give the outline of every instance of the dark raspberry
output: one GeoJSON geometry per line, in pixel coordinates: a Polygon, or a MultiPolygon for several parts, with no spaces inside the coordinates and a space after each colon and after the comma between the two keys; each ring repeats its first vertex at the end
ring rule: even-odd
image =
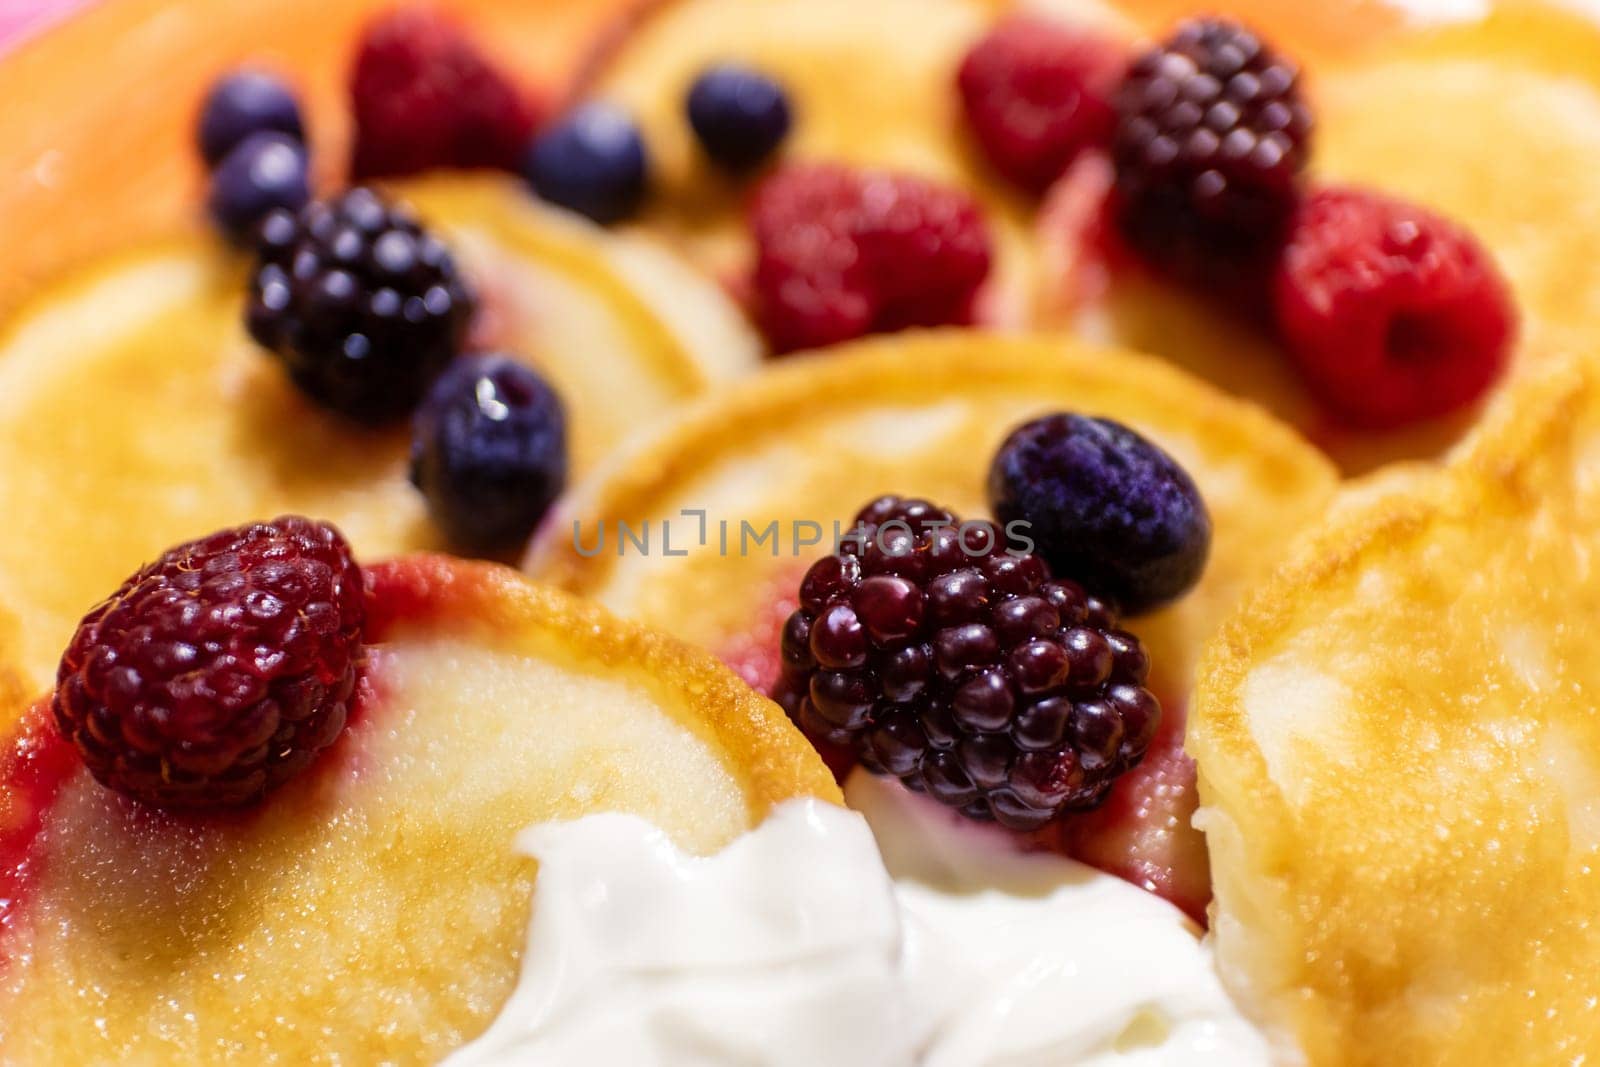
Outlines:
{"type": "Polygon", "coordinates": [[[197,136],[203,158],[209,166],[215,167],[238,146],[254,135],[272,132],[278,133],[303,146],[305,138],[299,104],[291,90],[278,78],[260,71],[240,71],[219,79],[209,91],[202,106],[198,124],[197,136]]]}
{"type": "Polygon", "coordinates": [[[1116,121],[1111,100],[1126,64],[1123,54],[1114,43],[1045,19],[1017,15],[1001,23],[968,52],[958,72],[958,86],[968,124],[992,166],[1005,177],[1025,189],[1038,194],[1054,183],[1083,149],[1109,145],[1116,121]]]}
{"type": "Polygon", "coordinates": [[[313,202],[296,216],[275,211],[261,224],[247,323],[251,336],[282,360],[296,384],[314,401],[362,422],[378,423],[405,415],[415,407],[429,383],[461,349],[476,301],[443,243],[423,229],[406,210],[385,203],[375,192],[359,187],[330,202],[313,202]]]}
{"type": "Polygon", "coordinates": [[[706,70],[692,84],[685,104],[691,127],[708,157],[728,170],[746,170],[760,163],[774,152],[788,134],[792,119],[788,98],[782,86],[772,79],[756,71],[724,63],[706,70]]]}
{"type": "Polygon", "coordinates": [[[522,174],[539,197],[604,224],[620,221],[637,212],[648,189],[649,161],[644,141],[635,122],[616,106],[594,101],[577,108],[539,135],[529,146],[522,160],[522,174]]]}
{"type": "Polygon", "coordinates": [[[998,520],[1034,541],[1034,551],[1058,575],[1071,578],[1114,600],[1126,611],[1135,615],[1173,600],[1191,588],[1201,575],[1211,546],[1211,523],[1203,500],[1191,477],[1170,455],[1129,428],[1108,419],[1058,413],[1031,421],[1013,431],[998,450],[988,477],[989,502],[998,520]]]}
{"type": "Polygon", "coordinates": [[[514,170],[537,121],[538,109],[507,76],[493,66],[455,23],[428,10],[407,8],[391,12],[370,25],[362,38],[350,81],[355,128],[351,172],[354,179],[411,174],[434,168],[495,168],[514,170]]]}
{"type": "Polygon", "coordinates": [[[254,235],[259,224],[266,215],[275,210],[298,211],[310,200],[308,161],[303,145],[281,133],[261,133],[249,137],[225,156],[211,176],[207,205],[210,216],[222,232],[233,242],[245,243],[254,235]]]}
{"type": "Polygon", "coordinates": [[[1292,358],[1315,395],[1338,417],[1365,428],[1390,428],[1459,410],[1481,397],[1506,366],[1516,328],[1516,314],[1508,288],[1489,253],[1466,230],[1418,206],[1356,189],[1328,188],[1311,195],[1297,215],[1275,279],[1274,302],[1278,327],[1292,358]]]}
{"type": "Polygon", "coordinates": [[[455,361],[433,384],[414,418],[410,478],[427,499],[430,515],[456,546],[476,553],[493,554],[520,547],[567,483],[568,459],[565,412],[559,397],[536,371],[505,356],[468,356],[455,361]]]}
{"type": "Polygon", "coordinates": [[[1185,280],[1224,290],[1259,292],[1297,202],[1298,180],[1308,156],[1313,117],[1301,94],[1298,67],[1270,50],[1247,28],[1223,19],[1199,19],[1183,24],[1168,40],[1137,57],[1117,95],[1118,120],[1114,146],[1118,223],[1129,243],[1152,263],[1185,280]]]}
{"type": "Polygon", "coordinates": [[[60,728],[101,783],[145,803],[169,808],[208,809],[254,802],[301,771],[343,731],[361,657],[364,608],[362,575],[341,535],[331,526],[296,516],[222,531],[172,549],[128,579],[117,592],[85,616],[61,661],[52,709],[60,728]]]}
{"type": "Polygon", "coordinates": [[[762,182],[751,202],[750,221],[758,252],[753,280],[757,316],[773,348],[780,352],[832,344],[873,332],[971,322],[975,295],[990,270],[990,238],[977,204],[963,192],[907,175],[854,171],[829,164],[786,167],[762,182]]]}
{"type": "Polygon", "coordinates": [[[1139,762],[1155,734],[1161,709],[1143,685],[1149,665],[1137,638],[1116,628],[1115,610],[1072,581],[1054,580],[1038,557],[1011,555],[991,523],[961,524],[952,514],[923,501],[886,497],[869,505],[857,518],[858,534],[812,567],[801,585],[801,606],[782,630],[783,673],[774,695],[819,749],[843,745],[873,772],[890,775],[975,819],[994,819],[1014,830],[1033,830],[1068,811],[1090,809],[1102,801],[1116,778],[1139,762]]]}

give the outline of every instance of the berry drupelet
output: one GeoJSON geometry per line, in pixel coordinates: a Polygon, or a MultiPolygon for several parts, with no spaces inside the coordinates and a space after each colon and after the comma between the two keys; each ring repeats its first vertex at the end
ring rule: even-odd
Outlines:
{"type": "Polygon", "coordinates": [[[759,72],[724,63],[706,70],[696,78],[687,96],[686,107],[690,125],[707,156],[723,167],[735,171],[746,170],[760,163],[774,152],[788,134],[792,119],[788,97],[781,85],[759,72]]]}
{"type": "Polygon", "coordinates": [[[456,361],[433,383],[414,420],[410,478],[426,498],[432,518],[455,545],[473,552],[491,554],[517,548],[526,540],[567,482],[568,457],[565,412],[559,397],[537,372],[505,356],[467,356],[456,361]]]}
{"type": "Polygon", "coordinates": [[[299,104],[291,90],[278,78],[260,71],[239,71],[219,79],[209,91],[202,105],[197,128],[197,138],[202,156],[209,167],[215,167],[238,146],[254,135],[271,132],[279,133],[295,143],[304,144],[304,126],[299,104]]]}
{"type": "Polygon", "coordinates": [[[459,353],[476,303],[444,243],[422,229],[406,210],[387,203],[371,190],[359,187],[330,202],[314,202],[296,215],[276,211],[261,223],[247,324],[252,337],[282,360],[295,383],[317,403],[364,423],[381,423],[410,413],[433,378],[459,353]]]}
{"type": "Polygon", "coordinates": [[[604,224],[623,220],[636,212],[644,199],[648,180],[648,157],[642,136],[632,118],[616,107],[600,101],[580,106],[533,139],[522,160],[522,173],[535,192],[543,199],[604,224]]]}
{"type": "Polygon", "coordinates": [[[1111,420],[1064,413],[1041,417],[1011,432],[994,457],[989,477],[989,503],[999,523],[1024,523],[1037,552],[1056,574],[1069,575],[1117,603],[1125,611],[1135,615],[1173,600],[1193,586],[1203,572],[1211,541],[1211,522],[1203,500],[1190,475],[1168,454],[1129,428],[1111,420]]]}
{"type": "Polygon", "coordinates": [[[1118,116],[1113,152],[1116,174],[1116,217],[1123,235],[1141,256],[1186,281],[1225,291],[1258,293],[1297,202],[1299,177],[1308,155],[1313,118],[1301,94],[1298,67],[1273,52],[1245,27],[1227,20],[1210,18],[1186,22],[1170,38],[1136,58],[1116,96],[1118,116]]]}
{"type": "Polygon", "coordinates": [[[331,526],[296,516],[231,529],[173,548],[124,582],[118,591],[84,617],[61,661],[52,707],[56,723],[100,783],[148,804],[176,809],[211,809],[253,802],[301,771],[342,733],[356,682],[365,609],[362,575],[341,535],[331,526]]]}
{"type": "Polygon", "coordinates": [[[885,497],[858,514],[856,534],[810,568],[800,587],[800,606],[784,627],[778,697],[803,731],[815,740],[849,747],[870,771],[891,776],[974,819],[992,819],[1013,830],[1034,830],[1066,812],[1094,807],[1103,800],[1116,778],[1141,760],[1159,725],[1160,705],[1143,686],[1149,667],[1137,638],[1117,628],[1114,609],[1069,580],[1054,580],[1038,556],[1011,554],[992,523],[966,523],[925,501],[885,497]]]}

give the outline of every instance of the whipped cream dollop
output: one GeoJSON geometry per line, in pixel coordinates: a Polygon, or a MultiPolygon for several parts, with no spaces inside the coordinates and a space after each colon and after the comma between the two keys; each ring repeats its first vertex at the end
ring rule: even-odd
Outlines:
{"type": "Polygon", "coordinates": [[[1263,1038],[1240,1016],[1223,990],[1197,930],[1174,906],[1111,876],[1054,855],[1020,853],[1005,839],[882,780],[857,772],[846,788],[853,811],[806,799],[781,804],[762,824],[712,857],[685,856],[660,830],[633,816],[603,814],[530,828],[517,845],[540,863],[520,983],[490,1029],[447,1061],[449,1065],[596,1064],[926,1065],[1247,1065],[1270,1062],[1263,1038]]]}

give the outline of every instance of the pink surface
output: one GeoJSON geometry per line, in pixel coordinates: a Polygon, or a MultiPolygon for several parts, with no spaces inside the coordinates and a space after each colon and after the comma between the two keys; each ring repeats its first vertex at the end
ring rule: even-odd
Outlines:
{"type": "Polygon", "coordinates": [[[26,38],[59,21],[76,11],[89,5],[94,0],[0,0],[0,54],[9,51],[26,38]]]}

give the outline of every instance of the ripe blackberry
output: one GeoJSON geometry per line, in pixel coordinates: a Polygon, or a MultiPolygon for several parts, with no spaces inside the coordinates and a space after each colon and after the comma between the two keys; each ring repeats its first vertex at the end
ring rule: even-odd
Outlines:
{"type": "Polygon", "coordinates": [[[253,337],[282,360],[295,383],[316,402],[363,422],[377,423],[405,415],[416,406],[428,384],[458,354],[476,303],[445,244],[421,228],[406,210],[390,205],[369,189],[358,187],[330,202],[313,202],[296,215],[275,211],[262,222],[246,325],[253,337]]]}
{"type": "Polygon", "coordinates": [[[965,523],[926,501],[883,497],[858,514],[856,533],[809,570],[800,587],[800,607],[788,620],[782,636],[783,677],[776,692],[794,721],[815,741],[850,747],[868,770],[892,776],[975,819],[993,819],[1014,830],[1033,830],[1067,811],[1092,808],[1103,800],[1117,776],[1138,763],[1156,733],[1161,708],[1144,687],[1148,661],[1138,638],[1116,628],[1115,610],[1069,580],[1052,580],[1045,564],[1035,556],[1010,554],[993,523],[965,523]]]}
{"type": "Polygon", "coordinates": [[[1301,94],[1298,67],[1263,45],[1251,31],[1229,20],[1209,18],[1185,22],[1171,38],[1135,59],[1117,95],[1118,120],[1114,144],[1118,225],[1131,245],[1154,264],[1187,281],[1228,289],[1246,285],[1256,292],[1296,205],[1298,178],[1308,156],[1313,117],[1301,94]]]}
{"type": "Polygon", "coordinates": [[[223,531],[174,548],[129,578],[118,591],[85,616],[61,661],[52,709],[58,724],[100,783],[147,803],[168,808],[212,808],[253,802],[303,769],[341,734],[356,681],[365,608],[362,576],[343,537],[330,525],[295,516],[223,531]]]}

